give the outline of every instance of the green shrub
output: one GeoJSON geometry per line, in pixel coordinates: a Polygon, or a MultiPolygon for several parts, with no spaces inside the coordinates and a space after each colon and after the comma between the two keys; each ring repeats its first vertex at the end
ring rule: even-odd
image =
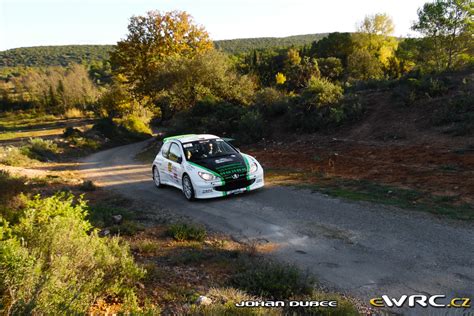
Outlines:
{"type": "Polygon", "coordinates": [[[76,128],[72,127],[68,127],[64,130],[63,135],[63,137],[67,138],[70,137],[79,137],[83,136],[83,135],[82,131],[76,128]]]}
{"type": "Polygon", "coordinates": [[[256,99],[255,104],[260,112],[267,117],[275,117],[280,116],[286,113],[288,109],[288,97],[282,92],[270,87],[268,87],[263,89],[256,94],[256,99]]]}
{"type": "Polygon", "coordinates": [[[46,140],[39,138],[31,138],[27,145],[23,146],[21,150],[25,154],[32,159],[36,159],[40,161],[48,161],[56,159],[58,154],[60,153],[60,150],[56,143],[50,140],[46,140]]]}
{"type": "Polygon", "coordinates": [[[174,224],[169,227],[167,233],[171,237],[178,241],[191,241],[193,240],[203,242],[207,234],[206,230],[202,227],[190,224],[182,223],[177,223],[179,224],[174,224]]]}
{"type": "Polygon", "coordinates": [[[149,126],[142,121],[139,117],[133,115],[129,115],[120,121],[120,126],[121,126],[127,131],[132,134],[136,135],[139,137],[148,136],[152,134],[152,132],[149,126]]]}
{"type": "Polygon", "coordinates": [[[232,284],[238,288],[257,296],[282,300],[283,299],[288,299],[294,296],[311,294],[313,289],[314,281],[310,276],[301,272],[297,267],[263,259],[259,259],[261,260],[248,262],[242,265],[241,271],[232,277],[232,284]]]}
{"type": "Polygon", "coordinates": [[[323,106],[333,105],[338,103],[342,99],[343,95],[343,90],[341,86],[335,84],[324,78],[314,78],[314,77],[309,80],[308,87],[302,92],[302,99],[308,109],[313,108],[319,108],[323,106]]]}
{"type": "Polygon", "coordinates": [[[0,169],[0,218],[2,217],[10,222],[14,222],[16,223],[21,213],[19,212],[18,207],[22,202],[20,197],[22,192],[24,191],[26,187],[24,178],[13,176],[8,172],[0,169]]]}
{"type": "Polygon", "coordinates": [[[330,80],[335,81],[341,79],[344,69],[342,64],[341,59],[334,57],[330,57],[326,58],[318,58],[317,60],[320,72],[321,72],[321,76],[329,79],[330,80]]]}
{"type": "Polygon", "coordinates": [[[445,132],[456,136],[470,135],[474,135],[474,96],[462,95],[445,103],[438,108],[434,110],[432,114],[431,123],[436,126],[447,126],[445,132]]]}
{"type": "Polygon", "coordinates": [[[35,162],[39,162],[31,159],[26,153],[26,151],[17,147],[9,146],[7,147],[0,147],[0,163],[5,165],[12,166],[31,166],[35,162]]]}
{"type": "Polygon", "coordinates": [[[147,138],[151,135],[151,130],[139,119],[134,116],[130,116],[123,119],[117,120],[113,120],[109,118],[103,118],[96,122],[96,123],[93,127],[93,129],[101,134],[105,137],[117,143],[127,143],[133,141],[142,140],[147,138]]]}
{"type": "Polygon", "coordinates": [[[144,275],[144,271],[135,264],[128,247],[117,238],[99,238],[97,233],[86,219],[87,209],[85,202],[80,199],[75,204],[73,195],[61,193],[49,198],[36,197],[28,201],[24,213],[17,224],[10,226],[4,220],[0,225],[0,288],[2,312],[13,314],[85,314],[90,306],[99,298],[112,297],[120,298],[128,309],[136,308],[136,299],[133,288],[135,283],[144,275]]]}
{"type": "Polygon", "coordinates": [[[169,134],[204,133],[209,133],[229,137],[234,137],[234,134],[238,129],[241,118],[248,110],[248,108],[243,106],[220,101],[211,97],[209,97],[204,100],[199,102],[192,108],[177,114],[171,123],[169,130],[169,134]]]}
{"type": "Polygon", "coordinates": [[[110,139],[114,139],[121,134],[121,133],[118,127],[112,119],[108,118],[103,118],[99,120],[94,124],[93,129],[94,130],[98,132],[103,136],[110,139]]]}
{"type": "Polygon", "coordinates": [[[264,127],[265,125],[264,120],[262,116],[259,112],[254,110],[255,111],[249,111],[242,116],[240,122],[238,126],[237,138],[240,143],[253,143],[257,142],[263,138],[265,131],[264,127]]]}
{"type": "Polygon", "coordinates": [[[85,180],[87,181],[83,181],[79,188],[83,191],[94,191],[98,188],[97,187],[91,180],[85,180]]]}

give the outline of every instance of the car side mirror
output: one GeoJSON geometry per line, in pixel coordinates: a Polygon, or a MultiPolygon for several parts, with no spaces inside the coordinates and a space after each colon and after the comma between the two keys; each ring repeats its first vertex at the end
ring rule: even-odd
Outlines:
{"type": "Polygon", "coordinates": [[[183,160],[183,158],[182,157],[178,157],[177,159],[177,163],[181,164],[183,160]]]}

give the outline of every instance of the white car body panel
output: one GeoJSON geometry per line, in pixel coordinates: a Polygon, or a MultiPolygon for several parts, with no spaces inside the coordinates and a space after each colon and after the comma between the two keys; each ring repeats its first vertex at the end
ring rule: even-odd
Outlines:
{"type": "Polygon", "coordinates": [[[217,170],[211,170],[203,166],[187,160],[184,154],[182,143],[213,139],[219,139],[219,136],[207,135],[188,135],[170,138],[166,139],[164,144],[155,158],[153,164],[153,168],[158,168],[161,184],[170,185],[182,190],[182,180],[185,173],[190,177],[194,191],[194,197],[198,199],[212,198],[241,193],[254,190],[264,186],[264,172],[262,167],[255,158],[243,153],[237,153],[229,158],[214,159],[213,164],[218,166],[218,170],[226,170],[218,174],[217,170]],[[166,158],[165,156],[173,146],[178,146],[181,162],[175,160],[173,154],[166,158]],[[214,173],[216,179],[207,181],[200,177],[198,172],[214,173]],[[257,166],[257,170],[250,174],[250,167],[254,162],[257,166]],[[243,162],[239,168],[237,162],[243,160],[247,168],[243,170],[243,162]],[[224,162],[229,160],[232,162],[228,164],[224,162]],[[234,172],[234,174],[228,174],[234,172]]]}

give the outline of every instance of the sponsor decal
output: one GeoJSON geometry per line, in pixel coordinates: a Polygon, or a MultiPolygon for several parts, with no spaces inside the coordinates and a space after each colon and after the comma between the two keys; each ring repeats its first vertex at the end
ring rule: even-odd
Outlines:
{"type": "Polygon", "coordinates": [[[471,308],[471,298],[461,298],[459,297],[455,298],[447,299],[446,295],[432,295],[430,296],[419,294],[416,295],[403,295],[397,298],[390,297],[387,295],[383,295],[380,297],[373,298],[370,300],[370,304],[375,307],[394,307],[399,308],[406,307],[413,308],[418,306],[421,307],[429,307],[427,306],[438,308],[471,308]]]}
{"type": "Polygon", "coordinates": [[[222,158],[220,159],[216,159],[215,162],[217,164],[219,164],[232,161],[234,160],[230,158],[222,158]]]}
{"type": "Polygon", "coordinates": [[[168,164],[168,171],[171,172],[172,170],[172,164],[170,161],[168,164]]]}
{"type": "Polygon", "coordinates": [[[287,301],[266,301],[246,300],[235,304],[235,306],[243,308],[248,307],[320,307],[335,308],[338,306],[338,302],[336,300],[308,301],[299,301],[295,300],[287,301]]]}

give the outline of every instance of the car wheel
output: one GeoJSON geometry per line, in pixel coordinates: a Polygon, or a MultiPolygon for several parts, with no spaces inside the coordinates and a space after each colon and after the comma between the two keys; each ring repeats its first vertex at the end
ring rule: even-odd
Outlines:
{"type": "Polygon", "coordinates": [[[159,171],[157,167],[153,167],[153,173],[152,171],[153,176],[153,180],[155,184],[156,187],[160,188],[164,187],[163,186],[160,179],[159,171]]]}
{"type": "Polygon", "coordinates": [[[192,182],[189,176],[188,175],[184,175],[183,180],[183,187],[182,189],[185,196],[187,200],[192,201],[190,200],[194,200],[194,196],[195,196],[193,187],[192,182]]]}

